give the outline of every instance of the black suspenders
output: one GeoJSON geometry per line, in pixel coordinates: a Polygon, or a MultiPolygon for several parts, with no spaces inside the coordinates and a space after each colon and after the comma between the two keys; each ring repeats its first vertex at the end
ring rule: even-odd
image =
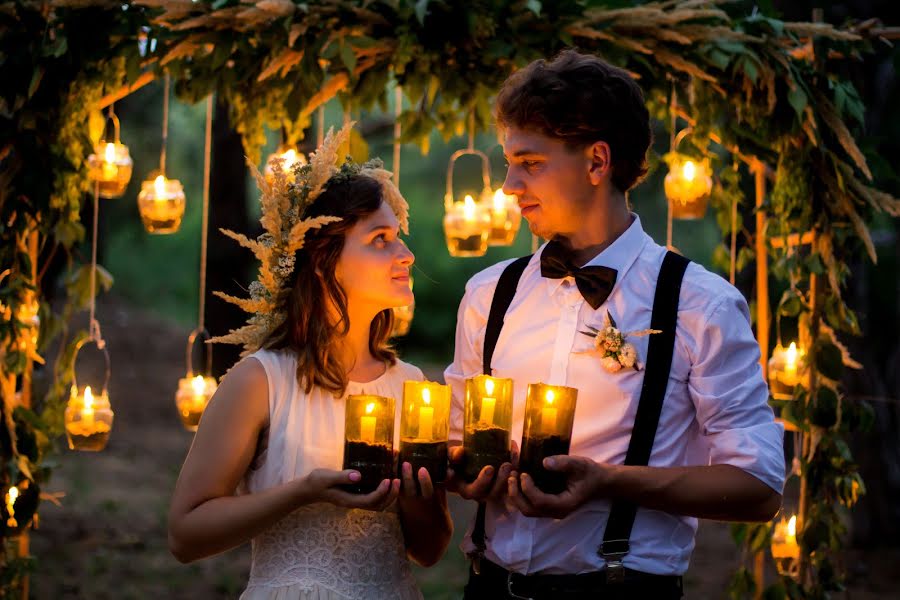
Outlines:
{"type": "MultiPolygon", "coordinates": [[[[655,294],[650,328],[663,331],[650,337],[644,379],[632,434],[624,465],[648,465],[661,412],[673,356],[679,297],[684,273],[690,261],[682,256],[670,251],[666,255],[661,267],[655,294]]],[[[597,553],[607,561],[607,581],[618,582],[624,579],[623,557],[629,552],[629,539],[638,508],[631,502],[615,501],[612,506],[602,542],[597,553]]],[[[518,282],[531,257],[526,255],[509,264],[501,275],[491,304],[483,348],[483,373],[492,376],[491,361],[506,313],[515,295],[518,282]]],[[[479,570],[478,561],[485,551],[485,505],[482,501],[479,506],[471,539],[476,548],[473,558],[476,574],[479,570]]]]}

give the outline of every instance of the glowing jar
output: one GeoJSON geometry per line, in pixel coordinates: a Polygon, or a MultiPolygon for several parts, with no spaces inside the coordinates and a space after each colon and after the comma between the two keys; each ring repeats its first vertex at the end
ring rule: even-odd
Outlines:
{"type": "Polygon", "coordinates": [[[446,478],[448,446],[450,397],[450,386],[428,381],[405,381],[403,403],[400,422],[400,436],[399,467],[405,462],[411,463],[414,478],[418,489],[418,480],[416,474],[421,467],[426,467],[433,483],[443,482],[446,478]]]}
{"type": "Polygon", "coordinates": [[[782,575],[796,577],[799,573],[799,564],[800,548],[797,542],[796,529],[797,516],[793,514],[788,521],[783,517],[775,523],[771,544],[771,550],[778,572],[782,575]]]}
{"type": "Polygon", "coordinates": [[[64,416],[65,420],[65,427],[70,449],[84,451],[100,451],[106,446],[111,430],[114,414],[111,408],[106,388],[102,390],[99,396],[95,395],[90,386],[80,388],[74,384],[71,389],[70,396],[64,416]]]}
{"type": "Polygon", "coordinates": [[[87,157],[89,179],[98,184],[99,196],[105,198],[118,198],[124,194],[133,172],[133,164],[128,147],[121,142],[119,136],[119,120],[111,111],[106,123],[113,122],[113,140],[101,139],[94,147],[94,152],[87,157]]]}
{"type": "Polygon", "coordinates": [[[159,234],[174,233],[179,229],[185,208],[185,196],[182,185],[178,180],[168,179],[163,175],[159,175],[154,179],[149,179],[144,181],[137,201],[140,214],[146,231],[150,233],[159,234]]]}
{"type": "Polygon", "coordinates": [[[466,390],[463,439],[464,453],[463,478],[468,482],[473,482],[484,467],[491,466],[495,468],[495,476],[499,465],[510,460],[510,434],[512,422],[513,390],[513,379],[497,378],[485,375],[480,375],[466,380],[466,390]]]}
{"type": "Polygon", "coordinates": [[[453,202],[448,199],[445,204],[445,214],[443,220],[443,224],[448,250],[451,256],[460,257],[474,257],[481,256],[486,253],[491,226],[490,206],[475,201],[471,195],[465,195],[463,202],[453,202]]]}
{"type": "Polygon", "coordinates": [[[521,222],[521,213],[516,196],[506,196],[501,189],[497,189],[489,198],[483,198],[481,202],[486,202],[490,205],[491,225],[488,241],[489,246],[508,246],[512,245],[519,230],[521,222]]]}
{"type": "Polygon", "coordinates": [[[672,217],[676,219],[700,219],[706,214],[708,200],[712,187],[711,173],[707,161],[698,162],[679,156],[669,159],[670,172],[665,176],[664,187],[666,196],[671,206],[672,217]]]}
{"type": "Polygon", "coordinates": [[[264,178],[270,185],[274,182],[274,178],[276,169],[280,168],[289,182],[294,182],[293,168],[297,165],[303,165],[307,164],[306,157],[294,147],[288,147],[282,146],[274,153],[267,158],[264,170],[264,178]]]}
{"type": "Polygon", "coordinates": [[[768,378],[771,396],[778,400],[790,400],[794,398],[794,387],[801,383],[800,369],[801,363],[805,356],[805,350],[797,346],[796,342],[791,342],[787,349],[780,344],[776,346],[768,363],[768,378]]]}
{"type": "Polygon", "coordinates": [[[384,479],[392,479],[394,472],[393,447],[395,412],[395,399],[373,395],[349,395],[346,400],[345,417],[345,441],[343,463],[343,469],[353,469],[361,474],[361,481],[343,487],[348,491],[356,493],[369,493],[375,490],[384,479]]]}
{"type": "Polygon", "coordinates": [[[183,425],[188,431],[196,431],[202,414],[217,388],[217,382],[213,377],[198,375],[194,376],[190,373],[185,377],[179,379],[178,389],[176,393],[175,401],[178,412],[183,425]]]}
{"type": "Polygon", "coordinates": [[[22,478],[18,483],[9,487],[2,496],[2,504],[0,504],[0,536],[9,538],[19,535],[31,525],[40,499],[40,487],[26,478],[22,478]]]}
{"type": "Polygon", "coordinates": [[[557,494],[565,490],[566,484],[565,475],[559,472],[549,471],[543,467],[543,458],[556,455],[565,455],[569,453],[577,396],[577,389],[564,386],[554,386],[541,383],[529,384],[527,391],[522,445],[519,467],[520,473],[528,473],[534,480],[539,489],[546,493],[557,494]]]}

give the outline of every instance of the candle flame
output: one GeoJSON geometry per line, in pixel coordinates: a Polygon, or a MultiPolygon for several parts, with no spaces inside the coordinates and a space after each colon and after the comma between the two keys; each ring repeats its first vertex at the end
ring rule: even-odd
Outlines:
{"type": "Polygon", "coordinates": [[[791,365],[795,365],[797,361],[798,354],[798,350],[795,342],[792,342],[786,352],[785,358],[787,364],[791,365]]]}
{"type": "Polygon", "coordinates": [[[494,383],[491,379],[487,379],[485,382],[485,386],[486,394],[489,396],[493,396],[494,387],[494,383]]]}
{"type": "Polygon", "coordinates": [[[463,206],[464,218],[467,220],[474,220],[475,216],[476,208],[476,203],[471,195],[466,195],[464,199],[464,208],[463,206]]]}
{"type": "Polygon", "coordinates": [[[552,404],[555,398],[555,394],[553,390],[547,390],[545,397],[546,402],[548,405],[552,404]]]}
{"type": "Polygon", "coordinates": [[[370,414],[374,411],[375,407],[375,403],[370,403],[366,405],[365,410],[366,414],[370,414]]]}
{"type": "Polygon", "coordinates": [[[507,204],[506,195],[503,193],[502,188],[495,191],[493,198],[493,206],[495,211],[501,211],[505,209],[507,204]]]}
{"type": "Polygon", "coordinates": [[[9,499],[7,504],[11,505],[14,504],[19,495],[19,489],[15,486],[10,487],[7,495],[9,499]]]}
{"type": "Polygon", "coordinates": [[[682,172],[685,179],[690,182],[693,181],[696,175],[696,165],[691,161],[689,160],[684,163],[682,172]]]}
{"type": "Polygon", "coordinates": [[[155,178],[154,184],[155,192],[157,200],[161,200],[165,198],[166,192],[166,179],[164,175],[160,175],[155,178]]]}
{"type": "Polygon", "coordinates": [[[115,148],[115,144],[111,143],[107,143],[105,149],[105,161],[108,163],[114,163],[116,156],[115,148]]]}
{"type": "Polygon", "coordinates": [[[792,537],[796,536],[796,522],[797,518],[795,514],[790,519],[788,523],[787,528],[788,535],[792,537]]]}
{"type": "Polygon", "coordinates": [[[199,375],[194,377],[191,381],[191,385],[193,389],[194,394],[198,396],[204,395],[206,386],[205,381],[203,376],[199,375]]]}
{"type": "Polygon", "coordinates": [[[430,404],[430,391],[427,387],[422,390],[422,398],[425,404],[430,404]]]}
{"type": "Polygon", "coordinates": [[[89,411],[93,409],[93,403],[94,401],[92,392],[90,386],[86,386],[84,393],[84,407],[85,411],[89,411]]]}

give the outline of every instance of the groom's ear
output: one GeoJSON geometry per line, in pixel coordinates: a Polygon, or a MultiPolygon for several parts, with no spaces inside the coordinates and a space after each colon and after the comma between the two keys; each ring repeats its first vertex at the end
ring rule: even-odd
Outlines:
{"type": "Polygon", "coordinates": [[[590,180],[593,185],[599,185],[606,179],[608,179],[611,173],[611,153],[609,145],[603,141],[598,141],[588,146],[586,151],[589,162],[589,176],[590,180]]]}

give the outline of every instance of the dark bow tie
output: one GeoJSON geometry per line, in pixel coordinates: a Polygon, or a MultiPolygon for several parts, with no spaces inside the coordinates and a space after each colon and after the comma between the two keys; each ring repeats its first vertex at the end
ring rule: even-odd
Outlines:
{"type": "Polygon", "coordinates": [[[586,301],[596,310],[608,297],[611,292],[616,281],[617,271],[611,268],[602,266],[587,266],[580,268],[574,264],[571,253],[558,242],[550,241],[544,249],[540,257],[541,269],[541,275],[546,278],[559,279],[569,276],[573,277],[579,290],[586,301]]]}

